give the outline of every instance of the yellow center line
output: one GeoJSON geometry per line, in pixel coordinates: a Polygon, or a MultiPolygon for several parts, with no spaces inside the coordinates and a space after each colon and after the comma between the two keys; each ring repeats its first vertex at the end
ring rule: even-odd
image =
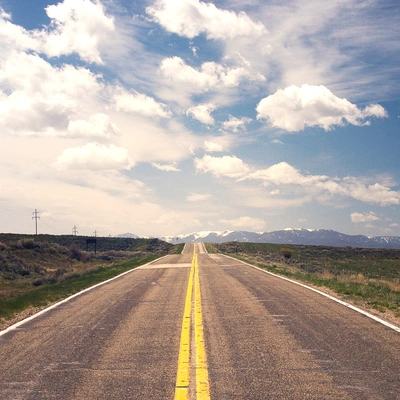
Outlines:
{"type": "Polygon", "coordinates": [[[196,399],[201,400],[210,400],[209,387],[209,382],[208,369],[206,357],[203,326],[202,317],[201,296],[197,253],[194,254],[195,264],[194,262],[195,279],[194,283],[195,287],[195,300],[194,321],[196,356],[195,358],[196,362],[196,399]]]}
{"type": "Polygon", "coordinates": [[[175,393],[175,400],[189,400],[190,370],[190,350],[191,328],[192,300],[194,290],[194,338],[195,366],[196,394],[195,398],[199,400],[210,400],[209,387],[209,382],[205,348],[202,318],[200,285],[198,269],[198,258],[196,252],[196,245],[194,245],[194,251],[188,284],[183,318],[178,365],[175,393]]]}
{"type": "Polygon", "coordinates": [[[189,277],[188,286],[185,303],[181,334],[177,376],[175,394],[175,400],[185,400],[189,399],[189,389],[190,367],[190,338],[192,301],[194,266],[194,259],[193,259],[189,277]]]}

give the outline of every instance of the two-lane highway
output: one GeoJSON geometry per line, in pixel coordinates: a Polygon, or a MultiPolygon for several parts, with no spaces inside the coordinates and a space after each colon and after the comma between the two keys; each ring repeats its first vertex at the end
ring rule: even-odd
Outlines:
{"type": "Polygon", "coordinates": [[[184,255],[169,256],[77,297],[39,317],[0,337],[0,399],[170,399],[174,397],[180,334],[184,302],[193,251],[193,247],[188,246],[184,255]]]}
{"type": "Polygon", "coordinates": [[[9,399],[247,399],[400,399],[400,334],[385,326],[310,290],[265,273],[225,256],[207,254],[202,244],[185,246],[184,254],[166,257],[75,298],[29,322],[0,336],[0,399],[9,399]]]}

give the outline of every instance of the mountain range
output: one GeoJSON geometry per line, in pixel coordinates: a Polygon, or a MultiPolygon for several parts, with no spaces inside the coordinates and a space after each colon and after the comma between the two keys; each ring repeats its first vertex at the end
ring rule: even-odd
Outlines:
{"type": "Polygon", "coordinates": [[[174,244],[199,242],[220,243],[233,241],[242,242],[265,243],[307,245],[322,245],[340,247],[344,246],[374,248],[400,248],[400,236],[380,236],[370,237],[362,235],[349,235],[331,230],[321,229],[294,229],[293,228],[269,232],[228,231],[205,231],[192,233],[184,235],[159,237],[160,239],[174,244]]]}

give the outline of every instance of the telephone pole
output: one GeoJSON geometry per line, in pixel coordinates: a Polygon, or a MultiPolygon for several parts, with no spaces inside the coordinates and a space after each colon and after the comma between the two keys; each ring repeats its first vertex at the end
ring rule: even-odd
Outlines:
{"type": "Polygon", "coordinates": [[[76,225],[75,224],[72,230],[72,234],[75,236],[77,236],[78,232],[76,225]]]}
{"type": "Polygon", "coordinates": [[[38,234],[38,225],[37,220],[40,219],[39,212],[36,208],[34,212],[33,211],[33,215],[32,219],[35,219],[36,235],[38,234]]]}

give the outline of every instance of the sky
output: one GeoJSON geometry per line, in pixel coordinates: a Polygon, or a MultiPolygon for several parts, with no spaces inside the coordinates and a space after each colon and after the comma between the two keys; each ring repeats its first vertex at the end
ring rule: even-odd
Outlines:
{"type": "Polygon", "coordinates": [[[0,232],[35,233],[34,210],[39,210],[38,233],[71,234],[75,226],[79,235],[109,236],[129,232],[144,236],[171,236],[201,231],[244,230],[262,232],[288,228],[331,229],[347,234],[400,235],[400,6],[397,0],[285,0],[217,0],[210,2],[195,0],[0,0],[0,232]]]}

